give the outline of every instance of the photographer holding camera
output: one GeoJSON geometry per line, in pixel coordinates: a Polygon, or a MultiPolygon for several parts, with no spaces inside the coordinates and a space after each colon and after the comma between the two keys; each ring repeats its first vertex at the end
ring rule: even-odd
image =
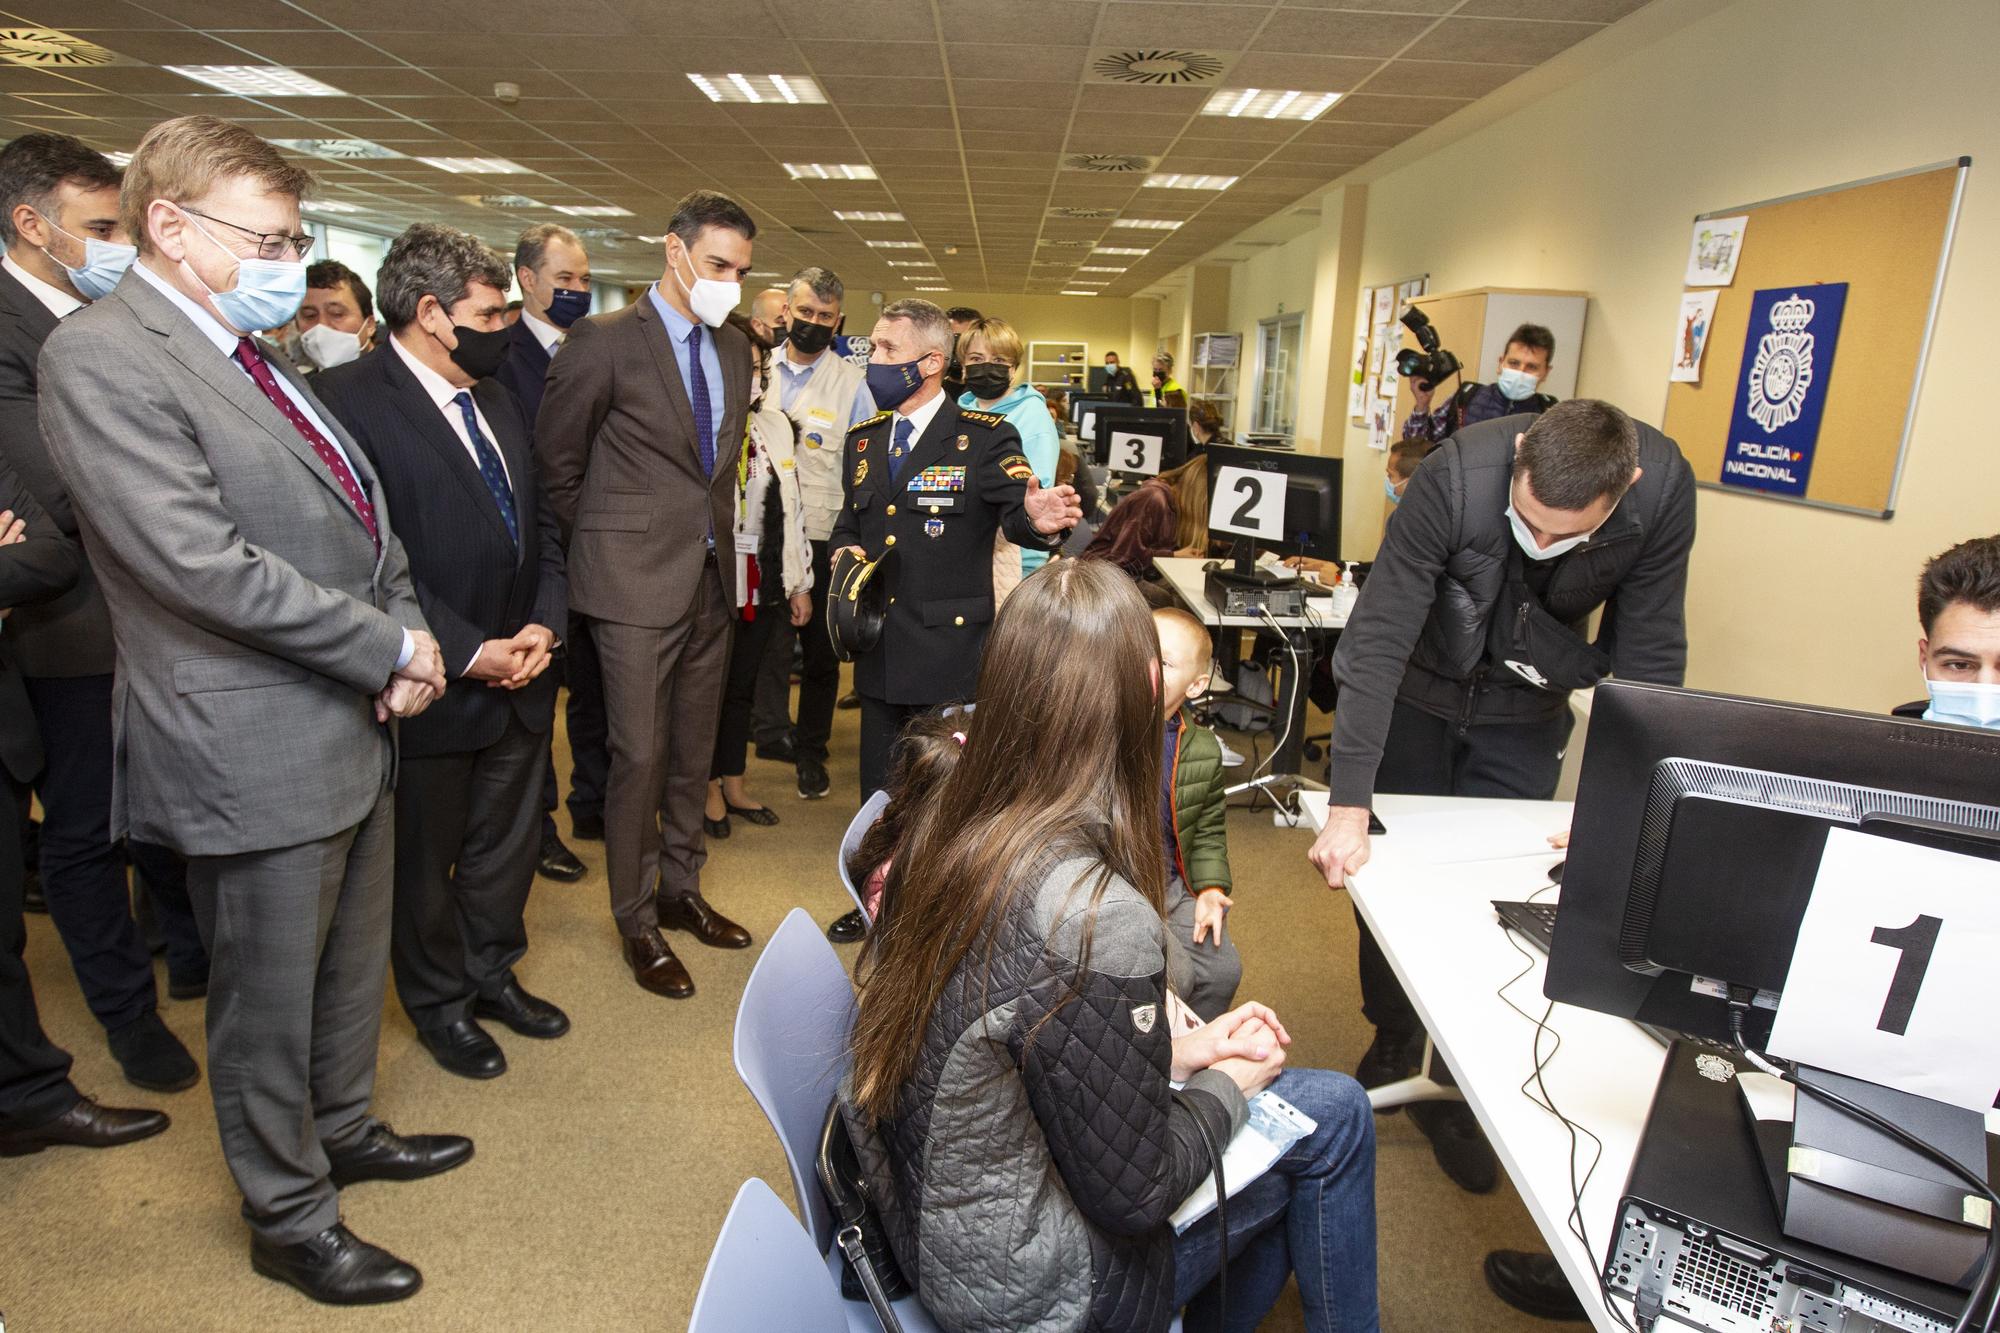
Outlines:
{"type": "Polygon", "coordinates": [[[1527,322],[1515,328],[1501,354],[1494,383],[1463,382],[1443,407],[1431,410],[1436,388],[1462,370],[1462,364],[1451,351],[1442,348],[1437,333],[1421,310],[1411,307],[1402,318],[1423,349],[1421,353],[1409,348],[1397,353],[1398,374],[1410,381],[1415,406],[1403,429],[1402,438],[1435,442],[1448,438],[1467,426],[1509,415],[1540,415],[1558,400],[1539,391],[1553,361],[1554,337],[1548,328],[1527,322]]]}

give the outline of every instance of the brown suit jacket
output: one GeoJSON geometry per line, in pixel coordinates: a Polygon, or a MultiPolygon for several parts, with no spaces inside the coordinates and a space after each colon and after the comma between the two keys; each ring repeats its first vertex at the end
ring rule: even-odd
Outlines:
{"type": "MultiPolygon", "coordinates": [[[[728,325],[703,333],[714,338],[723,372],[723,408],[712,476],[702,476],[692,408],[668,334],[648,293],[618,311],[577,321],[551,365],[535,428],[546,502],[562,527],[568,551],[570,609],[587,616],[645,628],[669,628],[691,613],[710,531],[726,546],[733,530],[736,467],[745,434],[749,376],[749,341],[728,325]]],[[[717,562],[727,602],[734,605],[734,559],[717,562]]]]}

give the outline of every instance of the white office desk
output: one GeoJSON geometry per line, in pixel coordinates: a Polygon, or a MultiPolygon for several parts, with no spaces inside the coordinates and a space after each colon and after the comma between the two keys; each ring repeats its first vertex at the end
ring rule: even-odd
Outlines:
{"type": "MultiPolygon", "coordinates": [[[[1582,1215],[1591,1246],[1587,1251],[1565,1224],[1571,1205],[1569,1134],[1519,1090],[1533,1068],[1534,1027],[1495,996],[1496,989],[1528,965],[1497,923],[1490,901],[1526,898],[1547,883],[1546,872],[1561,853],[1508,860],[1433,865],[1396,833],[1399,820],[1417,812],[1490,809],[1517,812],[1554,832],[1569,826],[1568,803],[1384,795],[1376,798],[1375,811],[1389,832],[1371,839],[1371,859],[1348,889],[1453,1072],[1468,1103],[1598,1330],[1617,1329],[1601,1300],[1596,1278],[1664,1058],[1664,1050],[1629,1021],[1557,1004],[1548,1024],[1562,1044],[1543,1075],[1553,1101],[1569,1118],[1603,1139],[1603,1154],[1584,1194],[1582,1215]]],[[[1525,944],[1533,969],[1506,992],[1521,1008],[1539,1016],[1545,959],[1525,944]]],[[[1314,831],[1323,824],[1328,798],[1319,792],[1300,796],[1314,831]]],[[[1582,1138],[1577,1173],[1589,1165],[1591,1144],[1582,1138]]]]}
{"type": "MultiPolygon", "coordinates": [[[[1268,629],[1269,625],[1262,616],[1246,615],[1221,616],[1207,598],[1205,585],[1207,560],[1195,557],[1154,557],[1153,563],[1178,599],[1208,627],[1268,629]]],[[[1334,615],[1330,587],[1320,590],[1324,595],[1308,597],[1306,617],[1275,617],[1280,628],[1338,630],[1345,627],[1347,617],[1334,615]]]]}

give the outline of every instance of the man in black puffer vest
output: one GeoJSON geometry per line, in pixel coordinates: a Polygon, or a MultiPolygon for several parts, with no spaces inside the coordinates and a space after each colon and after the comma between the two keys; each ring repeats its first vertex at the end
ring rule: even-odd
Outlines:
{"type": "MultiPolygon", "coordinates": [[[[1331,746],[1329,817],[1310,857],[1334,888],[1369,858],[1368,809],[1374,792],[1551,799],[1571,727],[1568,695],[1606,676],[1679,685],[1685,672],[1684,594],[1696,519],[1692,471],[1673,441],[1605,402],[1581,399],[1555,405],[1539,416],[1509,416],[1465,428],[1426,457],[1411,479],[1335,655],[1334,672],[1340,691],[1331,746]],[[1603,608],[1596,640],[1587,640],[1589,618],[1603,608]]],[[[1425,1039],[1419,1018],[1364,923],[1360,929],[1360,976],[1364,1012],[1378,1033],[1355,1075],[1367,1087],[1415,1074],[1425,1039]]],[[[1475,1193],[1493,1188],[1498,1167],[1467,1106],[1431,1101],[1410,1110],[1448,1176],[1475,1193]]]]}

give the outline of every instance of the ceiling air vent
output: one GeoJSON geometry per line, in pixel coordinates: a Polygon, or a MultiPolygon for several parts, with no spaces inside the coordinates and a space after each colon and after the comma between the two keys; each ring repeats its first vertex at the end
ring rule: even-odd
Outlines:
{"type": "Polygon", "coordinates": [[[1094,247],[1095,242],[1084,240],[1063,240],[1043,239],[1039,241],[1039,245],[1045,248],[1076,249],[1090,249],[1094,247]]]}
{"type": "Polygon", "coordinates": [[[1105,208],[1077,207],[1056,207],[1048,209],[1048,217],[1083,220],[1108,218],[1115,215],[1116,210],[1105,208]]]}
{"type": "Polygon", "coordinates": [[[461,201],[478,206],[499,209],[528,210],[539,210],[547,207],[543,203],[527,196],[515,194],[463,195],[457,196],[461,201]]]}
{"type": "Polygon", "coordinates": [[[1061,165],[1063,169],[1103,173],[1139,173],[1150,172],[1158,160],[1154,157],[1132,154],[1069,154],[1061,158],[1061,165]]]}
{"type": "Polygon", "coordinates": [[[76,68],[132,63],[115,53],[88,40],[55,30],[20,28],[0,29],[0,60],[14,65],[41,68],[76,68]]]}
{"type": "Polygon", "coordinates": [[[1104,50],[1094,55],[1090,64],[1091,78],[1096,81],[1139,85],[1178,86],[1208,84],[1218,79],[1228,64],[1220,55],[1203,52],[1171,49],[1104,50]]]}

